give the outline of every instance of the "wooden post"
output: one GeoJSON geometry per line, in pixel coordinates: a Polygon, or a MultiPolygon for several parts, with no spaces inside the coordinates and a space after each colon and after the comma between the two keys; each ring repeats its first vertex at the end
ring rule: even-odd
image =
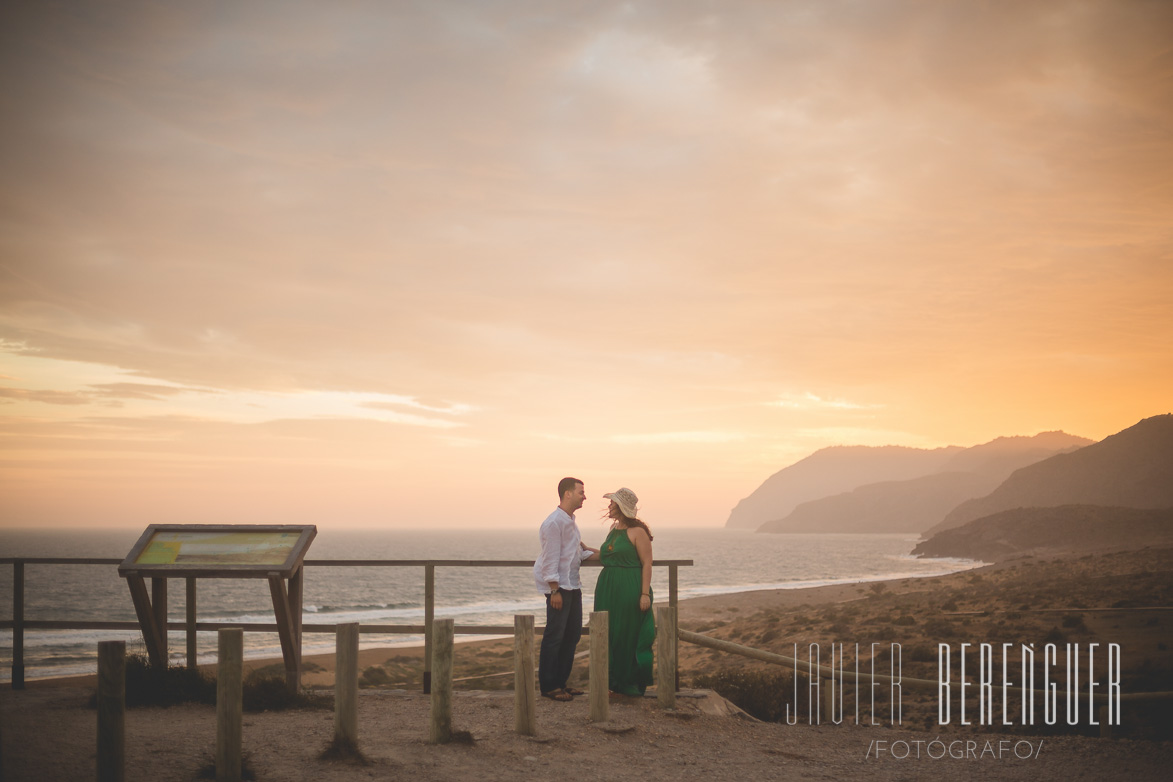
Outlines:
{"type": "Polygon", "coordinates": [[[97,741],[97,778],[99,782],[123,782],[125,775],[125,641],[104,641],[98,643],[97,741]]]}
{"type": "Polygon", "coordinates": [[[293,693],[300,689],[300,676],[302,668],[302,622],[303,604],[304,566],[300,564],[288,580],[288,592],[290,615],[291,634],[293,638],[294,655],[293,659],[294,681],[291,686],[293,693]]]}
{"type": "MultiPolygon", "coordinates": [[[[810,678],[807,674],[800,672],[799,668],[795,666],[794,673],[796,681],[796,688],[799,695],[795,699],[794,707],[795,711],[795,719],[799,721],[801,712],[800,705],[800,701],[809,701],[810,691],[810,678]]],[[[808,705],[808,715],[811,713],[808,705]]]]}
{"type": "Polygon", "coordinates": [[[590,720],[594,722],[606,722],[609,718],[609,613],[605,611],[591,612],[589,621],[590,655],[589,676],[590,720]]]}
{"type": "Polygon", "coordinates": [[[160,641],[160,632],[151,603],[151,598],[147,590],[144,577],[136,574],[127,574],[126,579],[143,635],[151,665],[161,668],[165,668],[167,664],[165,641],[160,641]]]}
{"type": "Polygon", "coordinates": [[[814,662],[808,658],[807,665],[808,683],[808,690],[807,694],[810,699],[810,707],[808,710],[809,724],[813,725],[817,725],[821,723],[821,716],[822,702],[820,698],[822,691],[821,687],[823,683],[819,676],[819,671],[814,662]],[[809,687],[813,687],[818,690],[818,694],[812,695],[809,687]]]}
{"type": "Polygon", "coordinates": [[[1109,703],[1105,702],[1098,707],[1099,732],[1100,738],[1112,738],[1112,727],[1109,720],[1110,708],[1109,703]]]}
{"type": "Polygon", "coordinates": [[[155,623],[158,631],[160,648],[159,654],[162,661],[162,666],[165,670],[169,663],[169,644],[167,624],[168,620],[168,600],[167,577],[151,577],[151,597],[155,623]]]}
{"type": "Polygon", "coordinates": [[[432,670],[436,677],[432,683],[429,740],[434,743],[447,743],[452,737],[452,700],[453,684],[452,680],[454,635],[454,619],[442,619],[434,621],[434,640],[432,646],[433,661],[432,670]]]}
{"type": "Polygon", "coordinates": [[[336,632],[335,705],[335,723],[334,738],[336,746],[357,749],[357,725],[359,623],[349,623],[338,625],[336,632]]]}
{"type": "Polygon", "coordinates": [[[197,665],[198,647],[196,626],[197,622],[197,587],[195,578],[189,577],[186,580],[186,599],[185,603],[186,621],[186,664],[189,669],[195,669],[197,665]]]}
{"type": "Polygon", "coordinates": [[[425,565],[424,625],[425,629],[425,642],[423,680],[423,692],[428,695],[431,691],[433,646],[434,620],[435,583],[435,565],[425,565]]]}
{"type": "MultiPolygon", "coordinates": [[[[679,567],[676,565],[669,565],[669,606],[674,610],[674,628],[676,627],[675,618],[679,616],[675,613],[678,609],[679,590],[678,585],[679,567]]],[[[673,650],[673,657],[674,661],[679,660],[679,639],[675,633],[672,638],[673,650]]],[[[677,665],[673,682],[675,690],[679,690],[680,686],[679,669],[677,665]]]]}
{"type": "Polygon", "coordinates": [[[670,605],[657,608],[657,682],[657,694],[659,705],[666,709],[674,709],[676,705],[676,677],[677,673],[676,646],[676,608],[670,605]]]}
{"type": "Polygon", "coordinates": [[[536,692],[534,675],[535,661],[535,636],[534,617],[530,615],[515,615],[514,621],[515,701],[515,732],[524,735],[536,735],[536,692]]]}
{"type": "Polygon", "coordinates": [[[217,782],[240,782],[242,770],[242,696],[243,674],[243,628],[223,628],[218,631],[218,663],[216,711],[217,715],[215,764],[217,782]]]}
{"type": "Polygon", "coordinates": [[[285,669],[287,690],[292,694],[296,694],[299,688],[299,673],[292,626],[293,622],[292,615],[284,579],[278,574],[270,574],[268,578],[285,669]]]}
{"type": "Polygon", "coordinates": [[[15,561],[13,565],[13,651],[11,687],[15,690],[21,690],[25,688],[24,653],[24,591],[25,585],[23,561],[15,561]]]}

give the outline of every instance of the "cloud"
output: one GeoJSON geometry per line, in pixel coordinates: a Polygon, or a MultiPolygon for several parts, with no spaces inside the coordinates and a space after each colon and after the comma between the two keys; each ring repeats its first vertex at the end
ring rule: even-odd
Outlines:
{"type": "Polygon", "coordinates": [[[708,444],[738,442],[748,439],[745,434],[738,432],[706,431],[678,431],[676,432],[661,432],[612,435],[609,439],[614,442],[627,445],[638,444],[662,444],[685,443],[708,444]]]}
{"type": "Polygon", "coordinates": [[[800,395],[788,394],[780,395],[778,399],[767,403],[767,405],[800,410],[842,410],[846,411],[879,409],[882,405],[858,403],[842,399],[823,398],[809,392],[800,395]]]}
{"type": "Polygon", "coordinates": [[[378,410],[396,410],[400,407],[407,407],[435,413],[458,415],[467,414],[476,410],[474,406],[461,403],[452,403],[442,406],[434,406],[421,403],[412,397],[395,398],[390,401],[368,401],[359,403],[359,407],[378,410]]]}
{"type": "Polygon", "coordinates": [[[54,405],[63,405],[72,406],[88,404],[92,401],[92,397],[84,393],[39,389],[29,389],[5,387],[0,387],[0,398],[25,401],[31,401],[54,405]]]}
{"type": "MultiPolygon", "coordinates": [[[[558,457],[643,442],[669,460],[688,441],[763,469],[762,447],[797,441],[811,448],[875,435],[978,442],[1015,431],[1011,421],[1106,436],[1124,411],[1134,422],[1164,405],[1173,376],[1172,266],[1173,65],[1168,56],[1171,3],[1077,0],[1037,3],[795,1],[548,4],[522,0],[401,4],[256,2],[225,7],[116,1],[95,11],[78,4],[17,3],[0,48],[0,358],[6,417],[49,425],[101,413],[129,420],[163,415],[242,425],[292,420],[341,437],[431,438],[441,464],[455,442],[475,472],[480,443],[508,451],[516,474],[531,474],[558,457]],[[517,432],[589,432],[584,440],[517,436],[517,432]],[[798,433],[796,419],[808,414],[833,427],[798,433]]],[[[228,456],[239,429],[218,429],[228,456]]]]}
{"type": "Polygon", "coordinates": [[[796,429],[792,435],[799,440],[814,443],[827,443],[876,446],[897,445],[911,447],[935,447],[942,444],[915,433],[872,427],[830,426],[828,427],[807,427],[796,429]]]}
{"type": "Polygon", "coordinates": [[[94,397],[102,399],[112,399],[125,400],[130,399],[159,401],[182,394],[191,393],[217,393],[209,389],[201,389],[186,387],[156,384],[134,383],[112,383],[91,385],[94,397]]]}

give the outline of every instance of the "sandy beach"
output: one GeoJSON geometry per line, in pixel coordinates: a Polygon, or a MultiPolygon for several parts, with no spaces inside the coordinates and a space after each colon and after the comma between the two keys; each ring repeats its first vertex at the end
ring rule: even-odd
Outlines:
{"type": "MultiPolygon", "coordinates": [[[[1130,707],[1120,736],[1109,739],[1018,728],[1007,731],[934,725],[930,708],[909,690],[900,725],[840,724],[792,725],[754,721],[706,689],[691,687],[695,678],[724,671],[771,669],[766,664],[684,643],[680,645],[682,691],[676,711],[662,711],[654,698],[613,698],[609,723],[591,724],[587,697],[563,705],[539,698],[537,737],[513,733],[512,640],[492,639],[457,644],[454,727],[471,734],[467,742],[438,746],[426,743],[429,698],[421,692],[422,648],[365,649],[360,654],[360,746],[371,762],[367,766],[317,759],[332,735],[333,713],[329,708],[245,714],[244,743],[249,764],[259,780],[347,780],[411,776],[417,779],[514,779],[532,775],[665,780],[702,775],[710,779],[894,779],[960,774],[969,779],[1161,779],[1173,758],[1168,738],[1169,705],[1144,711],[1130,707]],[[926,748],[936,739],[962,756],[931,757],[926,748]]],[[[1051,632],[1063,632],[1068,642],[1116,642],[1125,649],[1126,680],[1138,689],[1169,689],[1168,623],[1173,621],[1173,551],[1149,549],[1072,558],[1025,558],[945,577],[715,595],[681,602],[680,627],[782,654],[835,641],[899,643],[905,650],[905,676],[926,676],[931,664],[908,652],[936,641],[1039,640],[1051,632]]],[[[94,676],[29,682],[27,690],[0,695],[0,739],[5,779],[69,780],[94,778],[95,711],[88,707],[94,676]]],[[[212,761],[216,715],[213,706],[187,704],[163,708],[132,709],[126,717],[128,779],[191,780],[212,761]]],[[[333,684],[333,654],[306,655],[304,686],[327,691],[333,684]]],[[[587,685],[586,641],[576,671],[580,686],[587,685]]],[[[281,668],[278,661],[252,661],[249,669],[281,668]]]]}

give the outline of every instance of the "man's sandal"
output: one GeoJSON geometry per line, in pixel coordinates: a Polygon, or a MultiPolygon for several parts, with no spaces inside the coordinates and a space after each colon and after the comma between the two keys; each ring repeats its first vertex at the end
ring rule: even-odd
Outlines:
{"type": "Polygon", "coordinates": [[[563,691],[573,696],[578,696],[587,694],[582,690],[571,687],[566,687],[563,691]]]}
{"type": "Polygon", "coordinates": [[[542,697],[561,702],[568,702],[573,700],[573,695],[565,690],[560,689],[542,693],[542,697]]]}

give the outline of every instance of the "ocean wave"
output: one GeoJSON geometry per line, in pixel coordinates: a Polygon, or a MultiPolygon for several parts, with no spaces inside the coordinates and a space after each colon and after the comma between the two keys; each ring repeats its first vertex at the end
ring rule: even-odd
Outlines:
{"type": "MultiPolygon", "coordinates": [[[[679,568],[680,598],[770,589],[788,589],[938,575],[979,566],[967,560],[914,558],[908,553],[916,539],[907,535],[822,535],[766,536],[720,530],[674,530],[657,527],[656,555],[663,559],[694,559],[694,566],[679,568]]],[[[304,624],[423,625],[423,577],[419,571],[371,568],[345,579],[329,568],[310,568],[305,585],[304,624]]],[[[458,625],[509,626],[518,613],[544,617],[544,599],[534,588],[529,568],[436,568],[436,618],[454,618],[458,625]]],[[[461,559],[515,559],[537,547],[536,534],[493,531],[407,535],[393,530],[359,535],[321,535],[316,556],[346,559],[378,553],[390,557],[461,559]]],[[[26,677],[92,673],[98,641],[124,639],[130,652],[143,652],[142,636],[136,631],[68,630],[25,630],[26,677]]],[[[110,578],[101,568],[64,568],[78,584],[66,592],[30,589],[26,618],[40,617],[62,619],[64,613],[86,619],[134,619],[127,590],[99,587],[110,578]]],[[[200,584],[200,622],[273,624],[275,620],[267,588],[250,581],[212,580],[200,584]]],[[[277,634],[249,632],[245,635],[246,658],[281,657],[277,634]]],[[[361,634],[361,647],[418,645],[424,641],[420,634],[361,634]]],[[[333,652],[334,634],[307,632],[303,640],[304,653],[333,652]]],[[[0,630],[0,680],[10,676],[12,631],[0,630]]],[[[199,662],[215,662],[216,632],[198,632],[199,662]]],[[[186,648],[182,629],[168,632],[171,661],[182,662],[186,648]]],[[[667,568],[654,568],[653,585],[658,601],[667,600],[667,568]]],[[[174,622],[183,618],[183,589],[173,592],[169,619],[174,622]]],[[[598,569],[584,569],[584,607],[589,606],[598,569]]],[[[0,604],[11,605],[11,581],[0,580],[0,604]]],[[[55,552],[59,542],[46,532],[43,550],[55,552]]]]}

